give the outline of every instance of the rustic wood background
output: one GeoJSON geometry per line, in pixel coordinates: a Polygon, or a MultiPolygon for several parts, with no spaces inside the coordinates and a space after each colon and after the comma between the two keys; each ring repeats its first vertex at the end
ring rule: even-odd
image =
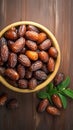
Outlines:
{"type": "MultiPolygon", "coordinates": [[[[57,39],[61,49],[61,65],[59,71],[63,72],[71,77],[71,81],[70,88],[73,88],[73,0],[0,0],[0,30],[4,28],[7,25],[17,21],[24,20],[28,20],[37,22],[44,25],[45,26],[55,35],[57,39]]],[[[4,106],[3,109],[1,106],[0,111],[0,130],[72,130],[73,128],[73,102],[72,100],[68,100],[68,106],[66,110],[62,110],[61,112],[61,116],[59,117],[53,117],[49,115],[45,112],[41,114],[38,114],[36,111],[36,107],[38,103],[38,99],[36,97],[36,93],[32,94],[21,94],[15,93],[5,88],[4,86],[0,85],[0,93],[4,92],[8,92],[8,94],[9,98],[14,97],[16,97],[19,101],[20,106],[18,110],[12,111],[7,110],[4,106]]]]}

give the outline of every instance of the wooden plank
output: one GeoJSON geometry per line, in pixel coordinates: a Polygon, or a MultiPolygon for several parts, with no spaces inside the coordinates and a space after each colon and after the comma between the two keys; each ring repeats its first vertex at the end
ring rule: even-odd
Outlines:
{"type": "Polygon", "coordinates": [[[47,27],[54,33],[54,0],[45,0],[47,1],[41,0],[35,0],[37,1],[33,0],[22,0],[22,20],[31,21],[37,22],[47,27]]]}

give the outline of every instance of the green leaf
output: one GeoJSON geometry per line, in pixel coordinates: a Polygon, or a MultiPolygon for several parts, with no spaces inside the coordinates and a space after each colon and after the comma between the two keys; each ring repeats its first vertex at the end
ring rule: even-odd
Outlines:
{"type": "Polygon", "coordinates": [[[72,90],[68,88],[68,89],[63,90],[62,92],[67,96],[73,99],[73,90],[72,90]]]}
{"type": "Polygon", "coordinates": [[[38,98],[44,99],[48,97],[48,93],[47,93],[44,91],[40,91],[38,94],[38,98]]]}
{"type": "Polygon", "coordinates": [[[63,108],[66,109],[67,105],[67,100],[65,96],[59,93],[58,94],[58,95],[60,98],[62,102],[63,108]]]}
{"type": "Polygon", "coordinates": [[[46,92],[50,92],[53,88],[53,83],[52,82],[48,84],[46,88],[46,92]]]}
{"type": "Polygon", "coordinates": [[[57,88],[53,88],[50,92],[49,95],[52,96],[54,94],[58,94],[58,92],[57,88]]]}
{"type": "Polygon", "coordinates": [[[50,103],[53,104],[52,99],[51,101],[51,97],[48,93],[48,98],[50,103]]]}
{"type": "Polygon", "coordinates": [[[58,89],[61,90],[62,90],[68,87],[70,83],[70,77],[67,77],[64,81],[57,86],[58,89]]]}

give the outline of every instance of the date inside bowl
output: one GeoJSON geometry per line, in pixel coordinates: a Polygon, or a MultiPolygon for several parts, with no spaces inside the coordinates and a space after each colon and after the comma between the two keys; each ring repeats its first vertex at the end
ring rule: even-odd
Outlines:
{"type": "Polygon", "coordinates": [[[53,79],[57,72],[60,64],[60,51],[59,46],[55,38],[51,32],[48,29],[41,25],[33,22],[18,22],[8,26],[0,32],[0,76],[0,80],[4,85],[13,90],[19,92],[33,92],[38,90],[44,87],[53,79]]]}

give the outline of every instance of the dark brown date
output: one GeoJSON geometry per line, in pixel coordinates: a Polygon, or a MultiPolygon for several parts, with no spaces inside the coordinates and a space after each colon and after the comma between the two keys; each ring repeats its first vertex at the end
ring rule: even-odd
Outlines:
{"type": "Polygon", "coordinates": [[[4,76],[5,70],[5,68],[4,67],[0,67],[0,75],[4,76]]]}
{"type": "Polygon", "coordinates": [[[26,45],[30,50],[35,51],[37,50],[37,46],[36,42],[30,41],[32,40],[27,40],[25,44],[26,44],[26,45]]]}
{"type": "Polygon", "coordinates": [[[51,47],[51,43],[50,39],[46,39],[46,40],[42,42],[39,46],[39,49],[42,50],[46,50],[50,48],[51,47]]]}
{"type": "Polygon", "coordinates": [[[32,71],[28,70],[26,70],[25,73],[25,77],[26,79],[30,79],[32,76],[32,71]]]}
{"type": "Polygon", "coordinates": [[[20,54],[18,57],[18,61],[24,66],[28,67],[32,64],[31,63],[29,59],[26,55],[20,54]]]}
{"type": "Polygon", "coordinates": [[[62,73],[60,73],[56,75],[54,79],[54,85],[56,86],[61,83],[64,79],[64,74],[62,73]]]}
{"type": "Polygon", "coordinates": [[[20,63],[17,67],[17,71],[19,75],[20,80],[21,79],[24,78],[25,74],[25,70],[24,65],[23,67],[20,63]]]}
{"type": "Polygon", "coordinates": [[[0,49],[1,53],[1,58],[3,62],[6,62],[8,60],[8,56],[9,52],[8,48],[6,44],[5,44],[1,46],[1,51],[0,49]]]}
{"type": "Polygon", "coordinates": [[[15,53],[16,53],[20,52],[25,45],[25,39],[22,37],[20,38],[14,42],[14,43],[9,45],[10,49],[15,53]]]}
{"type": "Polygon", "coordinates": [[[23,79],[20,79],[18,82],[18,84],[19,88],[23,89],[27,88],[28,84],[27,80],[23,79]]]}
{"type": "Polygon", "coordinates": [[[45,111],[45,110],[49,103],[48,99],[44,99],[39,103],[38,108],[38,112],[41,112],[45,111]]]}
{"type": "Polygon", "coordinates": [[[31,66],[30,69],[31,71],[35,71],[41,69],[43,65],[43,63],[42,62],[38,60],[39,61],[34,62],[31,66]]]}
{"type": "Polygon", "coordinates": [[[47,76],[45,72],[41,70],[38,70],[34,72],[34,75],[36,79],[41,80],[43,81],[47,79],[47,76]]]}
{"type": "Polygon", "coordinates": [[[33,78],[29,80],[28,85],[29,89],[35,89],[35,88],[37,85],[37,80],[34,78],[33,78]]]}
{"type": "Polygon", "coordinates": [[[18,36],[21,37],[25,35],[26,29],[26,25],[20,25],[18,29],[18,36]]]}
{"type": "Polygon", "coordinates": [[[16,66],[17,62],[17,55],[14,53],[10,53],[8,59],[8,65],[13,68],[16,66]]]}
{"type": "Polygon", "coordinates": [[[5,38],[3,37],[1,37],[0,40],[0,47],[3,45],[7,45],[7,42],[5,38]]]}
{"type": "Polygon", "coordinates": [[[36,27],[32,25],[28,25],[27,28],[28,31],[34,31],[39,33],[39,29],[36,27]]]}

